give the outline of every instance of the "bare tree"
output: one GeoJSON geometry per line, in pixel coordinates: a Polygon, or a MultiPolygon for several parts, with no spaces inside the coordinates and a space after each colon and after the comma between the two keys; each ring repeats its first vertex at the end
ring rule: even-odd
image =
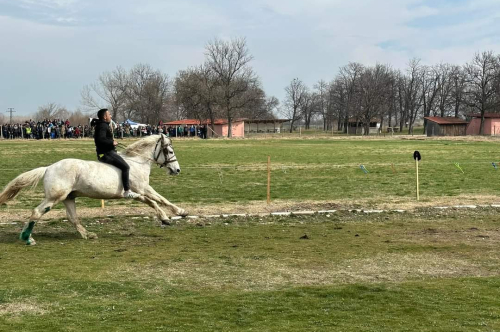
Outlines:
{"type": "Polygon", "coordinates": [[[464,68],[466,75],[467,86],[466,93],[467,98],[466,100],[468,105],[478,111],[481,116],[480,135],[484,134],[484,114],[493,110],[499,106],[499,101],[496,97],[496,86],[495,84],[499,78],[499,59],[494,55],[492,51],[488,51],[489,52],[476,53],[472,61],[466,64],[464,68]]]}
{"type": "Polygon", "coordinates": [[[323,130],[327,130],[328,128],[327,121],[328,115],[327,111],[328,99],[328,84],[323,80],[319,80],[314,86],[315,93],[317,94],[318,102],[318,111],[321,116],[323,120],[323,130]]]}
{"type": "Polygon", "coordinates": [[[439,109],[441,117],[448,116],[450,115],[451,111],[452,102],[451,98],[454,85],[453,76],[454,67],[449,64],[440,64],[433,69],[437,72],[438,92],[437,101],[437,105],[439,109]]]}
{"type": "Polygon", "coordinates": [[[53,102],[43,105],[38,107],[38,112],[35,113],[34,118],[37,121],[47,119],[68,119],[70,115],[70,114],[66,108],[57,104],[53,102]]]}
{"type": "Polygon", "coordinates": [[[116,69],[110,72],[105,72],[99,76],[97,82],[96,82],[84,87],[81,93],[82,103],[86,110],[95,112],[97,109],[104,108],[109,108],[113,118],[117,119],[119,115],[124,117],[124,109],[126,106],[128,101],[127,88],[128,90],[129,77],[126,71],[121,67],[117,67],[116,69]]]}
{"type": "Polygon", "coordinates": [[[215,39],[207,44],[206,49],[207,63],[215,73],[217,77],[220,93],[220,99],[219,104],[224,111],[228,121],[228,137],[232,137],[232,121],[239,111],[255,101],[244,97],[250,97],[254,94],[246,94],[249,90],[254,89],[259,85],[257,78],[249,64],[253,58],[250,54],[244,38],[238,38],[227,42],[219,39],[215,39]]]}
{"type": "Polygon", "coordinates": [[[280,102],[275,96],[271,96],[266,98],[265,105],[264,104],[266,114],[261,118],[265,119],[274,119],[279,112],[280,102]]]}
{"type": "Polygon", "coordinates": [[[78,109],[71,113],[67,119],[69,119],[69,122],[72,124],[80,125],[81,124],[83,125],[88,124],[89,120],[89,117],[83,113],[80,109],[78,109]]]}
{"type": "MultiPolygon", "coordinates": [[[[436,103],[439,93],[441,87],[440,83],[442,79],[441,74],[439,67],[430,68],[430,67],[425,66],[420,67],[421,76],[422,92],[422,96],[423,116],[425,117],[430,116],[431,112],[435,112],[436,107],[436,103]]],[[[424,133],[425,133],[427,121],[428,120],[424,119],[424,133]]]]}
{"type": "Polygon", "coordinates": [[[338,77],[329,84],[327,104],[327,108],[328,124],[333,126],[333,120],[337,118],[337,130],[342,130],[345,123],[343,116],[343,111],[346,107],[346,91],[345,86],[343,80],[339,77],[338,77]]]}
{"type": "Polygon", "coordinates": [[[356,111],[356,107],[355,94],[356,94],[359,82],[359,78],[364,68],[362,64],[350,62],[349,64],[345,66],[340,68],[339,75],[340,80],[342,81],[345,92],[345,102],[341,111],[342,115],[344,119],[344,132],[347,132],[347,128],[349,119],[353,114],[352,113],[356,111]]]}
{"type": "Polygon", "coordinates": [[[359,98],[360,110],[360,117],[363,121],[365,129],[364,133],[368,136],[370,123],[374,118],[382,116],[389,105],[389,99],[392,92],[391,88],[392,82],[392,73],[389,67],[385,65],[378,64],[373,67],[368,67],[364,69],[360,76],[359,83],[359,93],[355,95],[359,98]]]}
{"type": "Polygon", "coordinates": [[[459,113],[461,109],[464,105],[465,92],[467,83],[466,76],[464,70],[459,66],[453,66],[451,76],[452,83],[451,100],[453,107],[454,112],[454,116],[458,118],[459,117],[459,113]]]}
{"type": "Polygon", "coordinates": [[[300,107],[301,118],[304,119],[305,125],[305,129],[309,129],[311,122],[316,114],[319,113],[319,103],[320,105],[319,97],[316,93],[306,92],[304,95],[303,101],[300,107]]]}
{"type": "Polygon", "coordinates": [[[404,125],[408,124],[408,134],[413,134],[413,126],[416,119],[422,108],[424,96],[423,89],[424,73],[419,59],[412,59],[409,63],[406,73],[408,74],[399,76],[399,88],[398,93],[400,112],[400,131],[402,131],[404,125]]]}
{"type": "Polygon", "coordinates": [[[202,91],[202,81],[201,74],[195,67],[190,69],[184,70],[178,72],[174,85],[175,97],[177,105],[181,110],[184,117],[189,118],[193,118],[201,120],[206,117],[205,112],[202,91]]]}
{"type": "Polygon", "coordinates": [[[158,70],[153,70],[150,65],[142,64],[138,64],[130,71],[129,78],[129,83],[127,91],[127,104],[125,114],[129,118],[132,114],[139,117],[140,121],[146,123],[156,123],[163,118],[167,116],[168,105],[171,98],[172,83],[167,75],[162,73],[158,70]]]}
{"type": "Polygon", "coordinates": [[[304,103],[307,93],[307,88],[300,79],[296,78],[291,81],[291,82],[285,89],[286,93],[285,100],[285,106],[282,110],[282,114],[291,121],[290,129],[290,133],[292,133],[294,125],[297,121],[301,120],[302,116],[300,109],[304,103]]]}

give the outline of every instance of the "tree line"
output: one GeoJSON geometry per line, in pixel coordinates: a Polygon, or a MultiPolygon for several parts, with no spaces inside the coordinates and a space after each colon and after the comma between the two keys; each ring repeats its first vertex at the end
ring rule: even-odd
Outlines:
{"type": "Polygon", "coordinates": [[[433,65],[423,65],[419,59],[412,59],[405,70],[392,69],[390,65],[378,64],[371,66],[365,66],[359,63],[352,62],[340,68],[339,72],[331,82],[320,80],[310,89],[298,78],[293,79],[285,89],[286,93],[282,114],[291,120],[293,129],[294,123],[302,121],[308,129],[313,119],[321,119],[325,130],[330,130],[334,125],[337,130],[346,132],[350,120],[364,125],[366,134],[370,123],[375,119],[388,126],[399,126],[400,132],[407,126],[409,135],[413,133],[414,124],[417,119],[430,116],[449,117],[463,117],[472,113],[481,115],[481,123],[480,134],[484,133],[484,114],[500,112],[500,56],[490,51],[480,53],[476,53],[471,61],[461,66],[444,63],[433,65]]]}
{"type": "Polygon", "coordinates": [[[118,66],[114,71],[102,73],[94,84],[85,86],[81,94],[84,107],[89,110],[107,107],[114,118],[131,119],[144,123],[155,124],[162,120],[170,119],[193,118],[202,121],[208,119],[213,123],[216,118],[226,118],[229,124],[229,136],[231,136],[231,123],[238,117],[255,118],[272,118],[275,110],[279,103],[277,98],[266,96],[258,77],[250,64],[253,58],[250,54],[244,37],[227,41],[216,39],[209,42],[205,48],[205,60],[203,64],[182,70],[172,79],[167,75],[146,64],[137,64],[129,72],[118,66]]]}
{"type": "MultiPolygon", "coordinates": [[[[138,64],[128,71],[121,67],[101,74],[95,82],[84,87],[81,93],[84,114],[105,107],[109,109],[114,119],[133,119],[142,123],[156,124],[161,120],[192,118],[200,120],[223,118],[229,122],[229,136],[231,136],[231,124],[236,118],[269,119],[281,116],[291,120],[290,132],[299,122],[309,128],[311,123],[322,122],[324,130],[335,130],[347,132],[348,122],[362,123],[367,134],[369,123],[376,119],[384,126],[399,127],[401,132],[406,127],[412,135],[415,122],[423,117],[432,116],[443,116],[463,117],[470,113],[481,113],[481,133],[483,133],[485,113],[500,112],[500,56],[490,51],[475,54],[471,61],[463,65],[447,64],[425,65],[418,59],[411,59],[404,70],[392,68],[389,64],[377,64],[369,67],[354,61],[340,68],[336,76],[330,81],[320,80],[310,88],[298,78],[293,79],[285,88],[285,99],[281,102],[275,97],[266,95],[258,76],[251,66],[252,58],[244,38],[226,40],[214,39],[206,44],[204,62],[200,65],[181,70],[172,78],[147,64],[138,64]]],[[[39,107],[37,117],[48,118],[47,113],[66,114],[65,108],[52,103],[39,107]]]]}

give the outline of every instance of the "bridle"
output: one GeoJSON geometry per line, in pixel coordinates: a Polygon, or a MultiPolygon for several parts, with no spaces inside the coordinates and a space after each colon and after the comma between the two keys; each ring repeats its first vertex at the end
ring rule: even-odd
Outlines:
{"type": "Polygon", "coordinates": [[[164,158],[164,163],[160,164],[160,168],[165,167],[169,164],[177,161],[173,152],[171,154],[169,150],[168,151],[169,146],[173,150],[172,144],[171,143],[165,144],[163,140],[163,136],[161,136],[157,143],[156,143],[154,152],[156,155],[156,150],[158,146],[159,142],[161,145],[157,155],[154,156],[154,161],[158,164],[159,164],[158,159],[160,157],[160,153],[163,152],[164,158]]]}

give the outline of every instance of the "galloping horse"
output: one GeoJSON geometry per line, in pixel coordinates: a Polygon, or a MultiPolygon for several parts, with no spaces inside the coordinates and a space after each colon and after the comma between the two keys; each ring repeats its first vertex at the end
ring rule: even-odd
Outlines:
{"type": "MultiPolygon", "coordinates": [[[[88,231],[80,224],[76,212],[75,197],[86,197],[100,199],[118,199],[123,198],[123,187],[121,179],[121,171],[115,167],[105,163],[72,159],[64,159],[47,167],[42,167],[23,173],[10,182],[0,194],[0,204],[14,198],[24,188],[30,186],[35,187],[40,179],[44,178],[45,200],[33,210],[30,220],[25,224],[20,236],[28,245],[37,244],[31,234],[36,222],[56,204],[62,201],[65,205],[67,216],[84,239],[98,238],[96,234],[88,231]]],[[[147,204],[152,207],[163,224],[168,225],[169,218],[159,205],[170,208],[175,215],[186,216],[186,211],[171,203],[155,191],[149,184],[149,178],[152,164],[157,164],[161,167],[165,166],[169,175],[177,175],[180,171],[180,167],[173,150],[170,139],[162,134],[158,136],[148,136],[132,144],[120,153],[130,167],[130,179],[131,189],[142,196],[135,199],[147,204]]]]}

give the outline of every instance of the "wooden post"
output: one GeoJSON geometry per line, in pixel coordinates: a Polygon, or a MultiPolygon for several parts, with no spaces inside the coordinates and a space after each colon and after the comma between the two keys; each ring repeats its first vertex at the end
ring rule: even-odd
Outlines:
{"type": "Polygon", "coordinates": [[[104,209],[105,208],[105,204],[103,198],[101,201],[101,208],[104,209]]]}
{"type": "Polygon", "coordinates": [[[269,206],[270,202],[270,195],[271,177],[271,170],[270,166],[271,162],[271,158],[272,157],[268,156],[267,165],[267,173],[268,177],[267,186],[267,203],[269,206]]]}
{"type": "Polygon", "coordinates": [[[419,181],[418,164],[418,158],[415,159],[416,163],[416,191],[417,201],[419,201],[419,181]]]}

